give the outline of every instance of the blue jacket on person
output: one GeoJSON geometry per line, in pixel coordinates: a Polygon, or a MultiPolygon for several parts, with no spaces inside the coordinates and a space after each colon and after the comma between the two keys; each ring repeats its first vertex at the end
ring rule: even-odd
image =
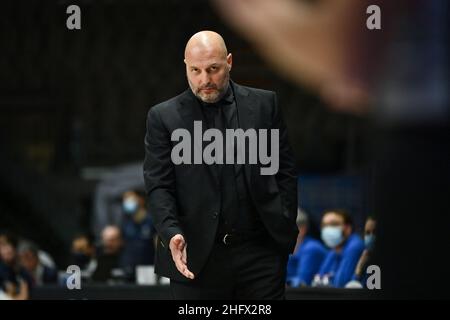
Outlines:
{"type": "Polygon", "coordinates": [[[339,253],[334,250],[330,250],[327,255],[320,268],[319,274],[321,278],[327,276],[332,287],[344,287],[348,282],[352,280],[356,266],[365,247],[363,240],[354,232],[346,241],[342,249],[339,253]]]}
{"type": "Polygon", "coordinates": [[[150,216],[146,216],[141,222],[137,223],[130,217],[125,218],[122,224],[122,231],[125,242],[125,246],[122,255],[122,264],[125,266],[129,266],[134,267],[138,265],[154,265],[154,256],[155,252],[153,240],[153,236],[154,232],[153,227],[153,223],[150,216]]]}
{"type": "Polygon", "coordinates": [[[319,241],[309,236],[306,236],[295,253],[289,256],[287,271],[287,283],[293,287],[297,287],[301,285],[310,285],[315,274],[317,274],[322,263],[328,252],[324,245],[319,241]]]}

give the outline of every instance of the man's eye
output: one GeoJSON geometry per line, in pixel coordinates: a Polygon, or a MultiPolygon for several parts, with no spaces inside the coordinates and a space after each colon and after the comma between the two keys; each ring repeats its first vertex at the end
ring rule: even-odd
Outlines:
{"type": "Polygon", "coordinates": [[[216,66],[212,66],[211,69],[213,70],[217,70],[217,67],[216,66]]]}

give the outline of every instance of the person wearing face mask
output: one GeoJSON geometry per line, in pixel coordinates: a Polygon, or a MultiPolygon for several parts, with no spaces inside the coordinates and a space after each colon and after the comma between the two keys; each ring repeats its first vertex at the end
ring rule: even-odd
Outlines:
{"type": "Polygon", "coordinates": [[[94,238],[89,234],[82,233],[75,236],[72,241],[72,263],[80,267],[81,273],[82,278],[86,280],[90,280],[92,275],[95,271],[97,267],[97,261],[95,257],[95,251],[94,238]]]}
{"type": "Polygon", "coordinates": [[[328,210],[322,215],[321,230],[321,237],[326,246],[331,249],[322,264],[314,280],[313,285],[318,286],[322,285],[336,287],[344,287],[348,282],[352,280],[355,268],[364,249],[364,242],[353,230],[352,220],[349,214],[343,210],[328,210]]]}
{"type": "Polygon", "coordinates": [[[361,256],[355,269],[355,273],[353,279],[362,283],[363,284],[365,283],[364,279],[366,279],[368,275],[364,272],[370,264],[370,262],[375,243],[376,220],[370,216],[366,219],[364,231],[364,238],[365,248],[361,256]]]}

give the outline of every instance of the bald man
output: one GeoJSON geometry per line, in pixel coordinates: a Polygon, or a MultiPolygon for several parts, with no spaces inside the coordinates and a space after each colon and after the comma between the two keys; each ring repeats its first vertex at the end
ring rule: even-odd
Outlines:
{"type": "Polygon", "coordinates": [[[171,291],[175,299],[283,299],[287,258],[295,245],[298,231],[295,224],[297,209],[297,182],[293,158],[274,92],[240,86],[229,79],[232,66],[232,54],[228,52],[223,38],[213,31],[202,31],[192,36],[186,46],[184,59],[189,89],[177,96],[153,107],[148,111],[145,147],[144,176],[150,212],[153,218],[158,235],[155,265],[155,272],[171,279],[171,291]],[[265,150],[270,150],[278,165],[272,174],[263,173],[268,161],[261,161],[265,150]],[[228,133],[238,131],[246,133],[248,139],[241,145],[235,135],[228,141],[228,133]],[[257,135],[264,131],[271,133],[270,140],[257,135]],[[249,161],[259,156],[258,161],[249,161]]]}

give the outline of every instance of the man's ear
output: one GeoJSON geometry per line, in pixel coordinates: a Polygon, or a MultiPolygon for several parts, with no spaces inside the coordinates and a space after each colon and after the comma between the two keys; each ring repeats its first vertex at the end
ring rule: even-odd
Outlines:
{"type": "Polygon", "coordinates": [[[227,57],[227,64],[229,68],[229,71],[231,71],[232,67],[232,55],[230,52],[227,57]]]}

